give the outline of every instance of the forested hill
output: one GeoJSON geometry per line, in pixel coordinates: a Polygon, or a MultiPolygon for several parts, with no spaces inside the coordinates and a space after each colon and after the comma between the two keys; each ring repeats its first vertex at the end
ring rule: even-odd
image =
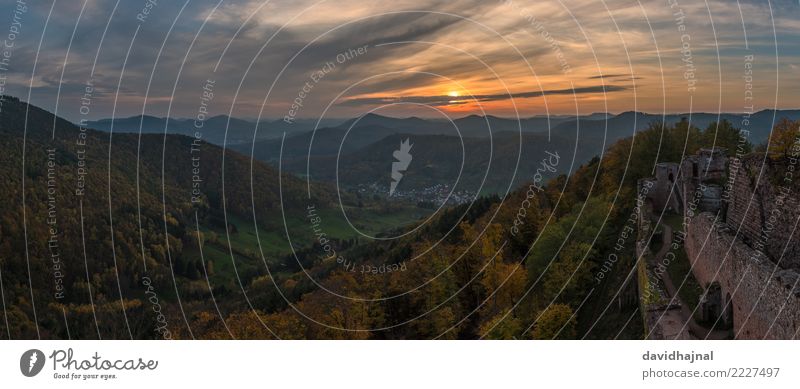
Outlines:
{"type": "MultiPolygon", "coordinates": [[[[143,280],[150,279],[164,311],[180,312],[176,303],[193,278],[197,280],[207,264],[198,255],[198,240],[221,252],[245,251],[225,239],[225,230],[253,229],[253,215],[272,237],[282,235],[281,209],[300,215],[310,202],[323,209],[333,202],[334,190],[313,184],[312,198],[308,198],[306,182],[287,175],[280,180],[276,169],[219,147],[181,135],[131,134],[111,134],[82,128],[13,97],[5,96],[0,115],[0,248],[0,272],[8,321],[0,320],[2,334],[17,338],[55,337],[104,338],[153,337],[154,319],[143,280]],[[226,228],[224,210],[229,214],[226,228]]],[[[256,275],[257,246],[253,244],[239,269],[244,282],[256,275]]],[[[188,300],[209,297],[208,291],[190,296],[188,300]]],[[[234,273],[225,288],[236,287],[234,273]]]]}

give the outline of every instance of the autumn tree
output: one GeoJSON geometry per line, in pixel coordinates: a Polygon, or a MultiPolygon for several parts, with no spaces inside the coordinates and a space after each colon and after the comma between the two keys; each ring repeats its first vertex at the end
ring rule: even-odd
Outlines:
{"type": "Polygon", "coordinates": [[[770,137],[770,141],[768,150],[770,158],[774,160],[789,158],[793,153],[797,153],[800,148],[799,141],[800,143],[800,121],[794,121],[784,118],[774,127],[770,137]]]}
{"type": "Polygon", "coordinates": [[[533,335],[534,339],[546,340],[553,339],[574,339],[576,336],[576,323],[572,310],[568,305],[562,304],[553,304],[548,307],[542,312],[540,317],[533,327],[533,335]]]}
{"type": "Polygon", "coordinates": [[[593,263],[595,252],[590,244],[570,242],[563,249],[546,274],[542,289],[543,294],[549,298],[568,303],[579,304],[590,287],[592,278],[591,268],[593,263]]]}
{"type": "Polygon", "coordinates": [[[480,334],[487,339],[506,339],[504,340],[516,339],[524,330],[521,319],[513,315],[512,312],[501,312],[482,325],[480,329],[480,334]]]}

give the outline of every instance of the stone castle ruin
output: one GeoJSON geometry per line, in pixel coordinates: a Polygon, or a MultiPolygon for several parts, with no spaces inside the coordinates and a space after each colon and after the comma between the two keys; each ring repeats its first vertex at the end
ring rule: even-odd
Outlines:
{"type": "Polygon", "coordinates": [[[638,187],[650,189],[643,192],[647,210],[640,213],[638,255],[640,259],[639,280],[640,306],[645,317],[646,328],[650,338],[682,339],[701,338],[774,339],[795,339],[800,337],[800,238],[794,233],[800,213],[800,200],[788,185],[774,178],[782,175],[763,154],[753,154],[740,158],[728,158],[724,150],[716,148],[702,150],[680,163],[661,163],[656,166],[655,177],[641,180],[638,187]],[[691,272],[703,292],[694,308],[682,302],[673,284],[682,285],[682,280],[671,280],[658,266],[660,259],[649,250],[648,243],[665,216],[671,214],[683,215],[683,231],[672,231],[680,240],[691,267],[691,272]],[[698,322],[711,323],[704,328],[698,322]]]}

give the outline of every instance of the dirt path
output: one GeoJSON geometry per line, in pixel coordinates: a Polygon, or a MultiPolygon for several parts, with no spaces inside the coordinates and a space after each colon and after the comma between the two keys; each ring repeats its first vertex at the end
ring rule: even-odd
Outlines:
{"type": "MultiPolygon", "coordinates": [[[[678,323],[683,328],[687,322],[689,331],[693,338],[702,339],[727,339],[729,335],[728,331],[722,331],[709,329],[702,326],[696,322],[693,316],[693,310],[680,299],[678,292],[670,276],[668,270],[659,275],[668,293],[672,303],[680,304],[681,320],[670,319],[669,323],[672,326],[678,323]]],[[[655,264],[661,263],[669,251],[672,243],[672,228],[664,223],[660,224],[663,229],[663,244],[661,248],[654,258],[655,264]]],[[[680,330],[673,332],[679,334],[680,330]]]]}

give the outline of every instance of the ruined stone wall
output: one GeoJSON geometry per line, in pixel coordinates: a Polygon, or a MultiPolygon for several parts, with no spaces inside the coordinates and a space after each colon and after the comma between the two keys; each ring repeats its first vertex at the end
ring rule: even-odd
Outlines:
{"type": "Polygon", "coordinates": [[[762,250],[775,262],[784,268],[800,269],[800,232],[793,231],[800,214],[800,204],[797,193],[794,193],[780,181],[780,175],[767,159],[766,164],[762,154],[755,154],[743,158],[740,163],[734,160],[729,167],[730,176],[726,185],[724,199],[727,203],[726,223],[732,229],[739,232],[740,237],[752,247],[758,250],[762,250]]]}
{"type": "MultiPolygon", "coordinates": [[[[691,262],[694,276],[706,291],[699,308],[701,317],[727,324],[733,323],[733,333],[737,338],[752,339],[794,339],[800,337],[800,240],[800,231],[794,232],[800,216],[800,192],[788,188],[795,187],[789,175],[779,172],[763,154],[753,154],[740,159],[729,159],[718,149],[703,149],[698,154],[686,158],[680,166],[679,189],[687,235],[683,245],[691,262]]],[[[665,197],[669,192],[665,174],[672,166],[665,164],[661,168],[662,174],[648,180],[653,182],[654,191],[648,197],[658,211],[668,207],[665,197]]],[[[642,306],[644,312],[656,311],[657,303],[642,306]]],[[[650,328],[656,328],[660,323],[651,323],[645,315],[645,323],[650,328]]],[[[640,272],[640,294],[642,279],[649,279],[647,272],[640,272]]]]}
{"type": "Polygon", "coordinates": [[[649,178],[642,180],[652,184],[651,189],[647,192],[646,197],[652,202],[654,210],[660,212],[663,210],[670,210],[676,212],[680,212],[681,206],[680,186],[679,182],[681,169],[679,164],[675,163],[660,163],[656,165],[656,172],[655,177],[649,178]]]}
{"type": "Polygon", "coordinates": [[[685,248],[692,264],[692,270],[697,280],[706,288],[714,282],[718,282],[726,299],[729,294],[732,302],[734,333],[740,339],[795,339],[800,325],[800,289],[797,284],[800,276],[794,269],[785,270],[779,267],[760,252],[755,250],[733,235],[730,229],[721,224],[713,225],[714,217],[708,213],[702,213],[689,219],[685,248]]]}

